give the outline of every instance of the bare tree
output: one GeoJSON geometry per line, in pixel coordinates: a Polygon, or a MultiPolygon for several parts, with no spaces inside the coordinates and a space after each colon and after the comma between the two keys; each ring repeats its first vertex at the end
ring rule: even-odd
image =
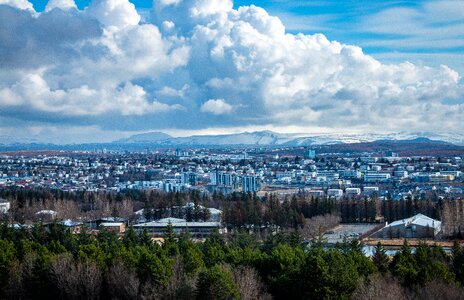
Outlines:
{"type": "Polygon", "coordinates": [[[336,226],[340,224],[340,216],[333,214],[322,215],[313,217],[309,219],[306,219],[305,225],[302,231],[303,237],[307,239],[312,239],[323,234],[327,230],[336,226]]]}
{"type": "Polygon", "coordinates": [[[120,260],[116,260],[109,269],[107,275],[106,279],[108,284],[108,289],[112,298],[117,300],[134,299],[138,298],[138,294],[140,283],[138,278],[136,274],[131,270],[120,260]]]}
{"type": "Polygon", "coordinates": [[[15,259],[9,269],[7,286],[3,287],[3,292],[5,296],[9,299],[20,299],[24,298],[24,289],[22,279],[23,279],[22,275],[21,264],[15,259]]]}
{"type": "Polygon", "coordinates": [[[78,279],[79,283],[80,299],[99,299],[101,291],[102,281],[102,273],[99,267],[93,262],[89,260],[85,260],[77,263],[78,279]]]}
{"type": "Polygon", "coordinates": [[[74,263],[73,258],[70,254],[62,254],[58,255],[51,260],[50,266],[52,274],[52,277],[60,293],[62,298],[72,299],[79,299],[79,287],[78,289],[79,281],[78,283],[79,278],[77,269],[74,263]]]}
{"type": "Polygon", "coordinates": [[[372,300],[376,299],[393,300],[405,300],[409,298],[406,295],[405,291],[398,281],[392,278],[379,275],[375,275],[367,279],[362,280],[359,284],[357,289],[352,296],[352,300],[372,300]]]}
{"type": "Polygon", "coordinates": [[[174,259],[172,276],[166,286],[159,290],[158,294],[162,295],[162,298],[167,300],[169,299],[173,300],[180,299],[190,299],[194,298],[194,294],[197,278],[195,277],[191,278],[186,276],[182,263],[181,257],[177,255],[174,259]]]}
{"type": "Polygon", "coordinates": [[[256,270],[252,268],[240,266],[232,269],[232,273],[236,284],[239,290],[240,294],[240,298],[243,300],[268,299],[273,298],[265,292],[264,286],[261,282],[258,274],[256,270]]]}
{"type": "Polygon", "coordinates": [[[51,267],[52,277],[61,294],[62,298],[71,299],[99,299],[102,281],[102,275],[101,271],[95,263],[87,260],[75,262],[73,258],[70,254],[61,254],[53,258],[50,265],[51,267]]]}
{"type": "Polygon", "coordinates": [[[417,288],[417,290],[410,299],[425,300],[433,300],[437,299],[450,300],[460,300],[464,298],[464,288],[456,285],[450,285],[439,281],[435,281],[430,283],[423,287],[417,288]]]}

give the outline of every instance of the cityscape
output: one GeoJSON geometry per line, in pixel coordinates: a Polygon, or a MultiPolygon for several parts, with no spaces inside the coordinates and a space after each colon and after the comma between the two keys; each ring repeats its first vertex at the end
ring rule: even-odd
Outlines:
{"type": "Polygon", "coordinates": [[[0,0],[0,299],[105,299],[202,300],[338,299],[369,300],[464,299],[464,281],[464,1],[439,0],[409,1],[159,0],[0,0]]]}
{"type": "Polygon", "coordinates": [[[217,192],[227,194],[234,192],[255,193],[262,196],[267,193],[286,195],[303,192],[315,197],[369,197],[375,194],[375,198],[399,200],[409,196],[421,198],[426,194],[433,193],[442,198],[461,199],[463,195],[464,160],[459,156],[446,157],[424,156],[401,156],[397,153],[388,150],[383,156],[374,155],[358,156],[354,154],[339,154],[331,153],[317,154],[317,150],[304,148],[250,149],[171,149],[136,152],[109,152],[103,149],[98,152],[49,152],[5,154],[0,156],[0,187],[5,188],[57,189],[70,192],[81,191],[97,192],[102,191],[120,192],[126,190],[159,190],[167,193],[194,190],[204,193],[217,192]]]}

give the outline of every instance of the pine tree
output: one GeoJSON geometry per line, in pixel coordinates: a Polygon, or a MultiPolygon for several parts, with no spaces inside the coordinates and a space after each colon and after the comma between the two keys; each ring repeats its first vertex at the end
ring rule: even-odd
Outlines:
{"type": "Polygon", "coordinates": [[[381,244],[382,243],[378,242],[374,249],[374,254],[372,258],[372,260],[375,265],[380,273],[384,274],[388,271],[389,259],[385,249],[384,248],[381,244]]]}

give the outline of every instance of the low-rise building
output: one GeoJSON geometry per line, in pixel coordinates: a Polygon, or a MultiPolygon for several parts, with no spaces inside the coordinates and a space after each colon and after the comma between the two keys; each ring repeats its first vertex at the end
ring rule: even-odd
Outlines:
{"type": "Polygon", "coordinates": [[[361,189],[359,188],[346,188],[345,191],[346,195],[351,196],[353,196],[360,195],[361,191],[361,189]]]}
{"type": "Polygon", "coordinates": [[[124,233],[126,228],[124,223],[122,222],[104,222],[106,223],[101,223],[99,226],[100,229],[105,229],[109,231],[113,231],[117,233],[124,233]]]}
{"type": "Polygon", "coordinates": [[[388,173],[369,172],[367,172],[364,176],[364,181],[367,182],[382,182],[387,181],[390,179],[391,175],[388,173]]]}
{"type": "Polygon", "coordinates": [[[8,212],[10,208],[10,202],[9,202],[4,199],[1,199],[0,197],[0,213],[8,213],[8,212]]]}
{"type": "Polygon", "coordinates": [[[328,189],[327,192],[327,196],[329,197],[333,197],[338,198],[343,196],[343,190],[339,189],[328,189]]]}
{"type": "Polygon", "coordinates": [[[441,231],[441,222],[433,219],[422,214],[418,214],[414,216],[406,219],[396,221],[386,225],[382,230],[382,238],[433,238],[437,236],[441,231]]]}
{"type": "Polygon", "coordinates": [[[157,237],[162,237],[165,233],[169,225],[171,225],[175,234],[179,234],[184,230],[189,232],[192,237],[197,238],[201,238],[206,237],[216,231],[219,231],[219,233],[226,233],[227,229],[222,227],[221,222],[188,222],[184,219],[170,218],[166,218],[155,221],[133,225],[134,230],[140,233],[146,230],[151,235],[157,237]]]}
{"type": "Polygon", "coordinates": [[[370,195],[374,193],[378,193],[379,191],[379,187],[375,186],[367,186],[363,187],[363,193],[366,195],[370,195]]]}

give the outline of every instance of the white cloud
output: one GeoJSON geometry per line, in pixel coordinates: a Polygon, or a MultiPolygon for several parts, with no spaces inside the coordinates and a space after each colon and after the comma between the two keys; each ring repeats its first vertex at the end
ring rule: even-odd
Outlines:
{"type": "Polygon", "coordinates": [[[0,5],[7,5],[18,8],[24,10],[29,10],[34,11],[33,5],[27,0],[0,0],[0,5]]]}
{"type": "Polygon", "coordinates": [[[49,0],[49,1],[46,6],[45,10],[46,12],[51,11],[51,10],[56,8],[64,10],[73,9],[77,9],[77,7],[74,1],[75,0],[49,0]]]}
{"type": "Polygon", "coordinates": [[[72,116],[79,116],[100,115],[106,113],[115,113],[125,116],[165,112],[172,110],[180,109],[182,107],[178,105],[172,106],[155,101],[150,102],[147,98],[147,94],[142,87],[128,83],[119,88],[111,89],[93,89],[87,86],[82,86],[66,90],[60,89],[52,90],[40,74],[28,74],[21,81],[9,88],[0,89],[0,105],[6,107],[25,106],[42,112],[55,113],[72,116]]]}
{"type": "Polygon", "coordinates": [[[202,104],[201,109],[202,112],[211,113],[217,115],[228,114],[232,112],[233,110],[233,106],[229,104],[223,99],[211,99],[202,104]]]}
{"type": "Polygon", "coordinates": [[[140,21],[140,16],[137,12],[134,5],[127,0],[93,0],[87,9],[88,13],[93,16],[97,19],[103,24],[108,27],[116,28],[120,29],[129,26],[133,26],[137,25],[140,21]]]}
{"type": "Polygon", "coordinates": [[[464,32],[464,24],[462,21],[462,16],[464,12],[464,1],[440,1],[423,1],[418,6],[410,7],[394,7],[383,10],[375,14],[363,17],[359,26],[362,31],[393,36],[392,38],[375,42],[375,40],[365,45],[398,47],[410,49],[427,49],[436,48],[446,49],[463,46],[462,39],[464,32]]]}
{"type": "MultiPolygon", "coordinates": [[[[20,120],[39,120],[43,122],[98,126],[135,131],[146,129],[201,130],[206,128],[247,126],[259,128],[272,124],[273,128],[324,128],[378,131],[392,130],[462,131],[463,97],[464,93],[459,74],[445,66],[434,68],[408,63],[383,64],[356,47],[329,40],[323,35],[287,34],[280,19],[268,15],[265,10],[255,6],[233,9],[231,1],[182,0],[154,2],[153,24],[142,24],[135,8],[128,0],[94,0],[85,11],[53,10],[33,16],[31,12],[0,9],[0,118],[13,116],[20,120]]],[[[48,3],[62,8],[73,2],[60,0],[48,3]]]]}

